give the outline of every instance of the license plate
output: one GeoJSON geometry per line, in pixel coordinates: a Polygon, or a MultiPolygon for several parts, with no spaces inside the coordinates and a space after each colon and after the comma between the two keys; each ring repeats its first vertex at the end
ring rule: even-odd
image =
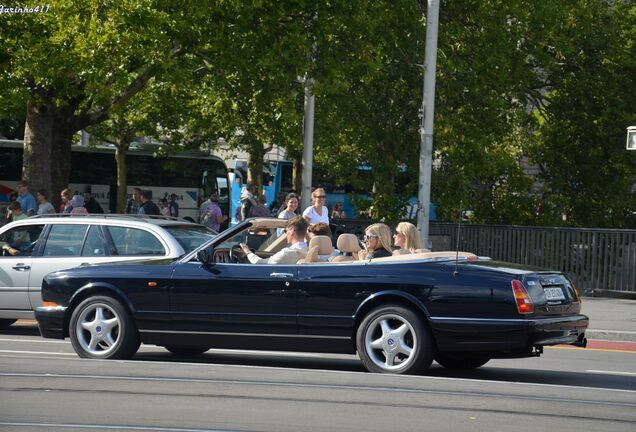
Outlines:
{"type": "Polygon", "coordinates": [[[547,301],[548,300],[565,300],[565,297],[563,292],[561,288],[544,288],[545,293],[547,301]]]}

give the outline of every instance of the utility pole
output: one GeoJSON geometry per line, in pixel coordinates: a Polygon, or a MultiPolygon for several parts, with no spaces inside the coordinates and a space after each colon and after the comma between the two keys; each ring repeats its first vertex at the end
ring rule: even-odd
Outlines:
{"type": "Polygon", "coordinates": [[[304,83],[305,96],[304,105],[304,142],[303,147],[302,170],[301,212],[311,205],[312,171],[313,167],[313,153],[314,121],[315,97],[312,92],[312,80],[305,76],[304,83]]]}
{"type": "MultiPolygon", "coordinates": [[[[311,195],[312,181],[313,159],[315,96],[313,94],[313,88],[314,80],[310,78],[310,73],[306,72],[303,82],[305,94],[304,105],[304,136],[303,147],[302,170],[302,186],[300,204],[300,212],[311,205],[311,195]]],[[[317,42],[314,31],[312,31],[311,63],[316,64],[317,42]]],[[[316,22],[318,18],[318,12],[316,11],[312,19],[312,24],[316,22]]]]}
{"type": "Polygon", "coordinates": [[[439,0],[428,0],[427,13],[425,57],[425,71],[424,75],[422,113],[420,132],[421,141],[419,167],[418,198],[419,210],[417,214],[417,225],[420,232],[423,247],[428,248],[432,245],[429,240],[430,200],[432,161],[433,129],[435,91],[435,84],[438,28],[439,14],[439,0]]]}

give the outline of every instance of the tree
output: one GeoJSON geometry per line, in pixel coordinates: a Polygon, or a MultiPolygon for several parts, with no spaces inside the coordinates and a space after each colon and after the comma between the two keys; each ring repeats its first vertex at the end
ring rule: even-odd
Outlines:
{"type": "Polygon", "coordinates": [[[625,127],[636,122],[636,106],[633,99],[636,94],[636,53],[634,49],[636,38],[636,4],[632,2],[601,2],[588,0],[581,2],[568,2],[568,7],[560,7],[558,25],[545,29],[541,57],[537,57],[544,71],[547,94],[535,114],[538,133],[532,151],[532,156],[541,169],[540,178],[543,182],[544,213],[541,218],[547,223],[560,223],[561,213],[567,213],[567,224],[578,226],[622,227],[635,226],[632,214],[636,209],[636,198],[633,188],[636,171],[636,160],[633,153],[625,151],[625,127]]]}
{"type": "Polygon", "coordinates": [[[60,190],[68,185],[71,143],[73,135],[80,130],[104,121],[111,110],[123,109],[132,97],[143,89],[151,78],[172,65],[183,52],[197,43],[197,32],[186,32],[192,22],[208,18],[204,6],[187,6],[189,2],[170,2],[169,6],[163,2],[148,0],[96,3],[88,0],[60,0],[46,13],[4,16],[0,36],[3,41],[0,48],[0,94],[22,101],[26,108],[25,142],[23,175],[34,187],[60,190]]]}

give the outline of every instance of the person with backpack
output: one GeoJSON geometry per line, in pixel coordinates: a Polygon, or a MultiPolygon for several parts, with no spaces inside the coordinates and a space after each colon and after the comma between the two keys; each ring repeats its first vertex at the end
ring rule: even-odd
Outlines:
{"type": "Polygon", "coordinates": [[[218,195],[213,193],[209,198],[210,204],[206,207],[201,216],[201,224],[208,226],[216,232],[220,232],[220,225],[227,220],[227,216],[224,216],[220,207],[218,203],[219,199],[218,195]]]}

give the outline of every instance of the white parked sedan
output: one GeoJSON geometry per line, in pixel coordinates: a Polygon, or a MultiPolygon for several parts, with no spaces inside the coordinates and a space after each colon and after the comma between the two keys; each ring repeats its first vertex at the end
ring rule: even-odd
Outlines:
{"type": "Polygon", "coordinates": [[[204,226],[172,218],[129,215],[103,215],[74,216],[62,215],[37,216],[13,222],[0,228],[0,243],[2,255],[0,259],[0,328],[10,325],[18,319],[34,319],[34,309],[42,303],[40,292],[43,277],[50,272],[89,264],[155,257],[176,258],[195,249],[215,235],[214,231],[204,226]]]}

